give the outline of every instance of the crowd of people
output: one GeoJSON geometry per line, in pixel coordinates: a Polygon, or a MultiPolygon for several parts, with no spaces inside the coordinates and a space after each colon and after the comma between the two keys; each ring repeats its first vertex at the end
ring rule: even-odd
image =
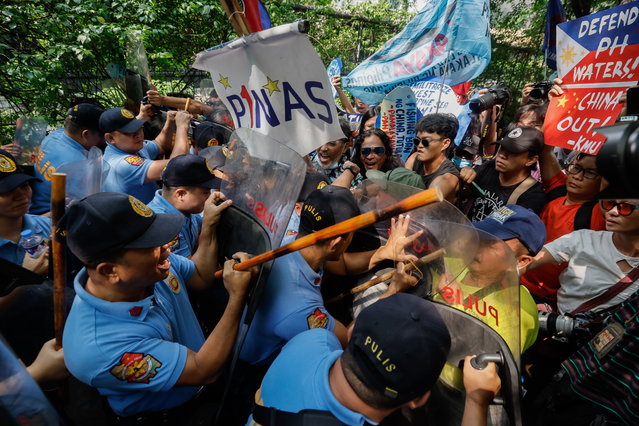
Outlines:
{"type": "MultiPolygon", "coordinates": [[[[511,123],[494,126],[507,104],[497,104],[478,114],[458,147],[459,120],[449,113],[427,113],[416,123],[412,154],[404,161],[393,154],[391,138],[378,127],[380,109],[355,99],[354,106],[335,78],[342,109],[362,116],[357,124],[340,118],[343,138],[323,144],[305,157],[308,169],[302,190],[296,202],[282,246],[359,215],[365,209],[361,196],[385,191],[397,201],[408,194],[436,187],[460,215],[447,234],[460,227],[474,231],[475,247],[467,236],[447,246],[443,260],[431,264],[427,275],[416,264],[423,252],[413,248],[427,240],[430,253],[439,248],[419,216],[401,215],[375,228],[373,244],[354,231],[327,238],[274,260],[264,280],[258,267],[237,271],[232,266],[257,254],[250,245],[235,253],[225,253],[219,226],[232,203],[223,189],[239,178],[224,167],[230,155],[241,155],[228,112],[214,96],[207,104],[148,91],[148,102],[135,111],[83,103],[71,106],[62,127],[45,137],[32,167],[18,164],[20,146],[12,142],[0,148],[0,259],[4,270],[0,308],[1,332],[34,379],[46,389],[66,375],[76,392],[69,404],[48,395],[68,424],[171,425],[216,424],[423,424],[442,382],[456,393],[462,415],[449,417],[464,425],[487,425],[491,403],[505,382],[502,367],[490,362],[483,370],[473,362],[477,353],[465,353],[462,371],[449,362],[457,339],[436,304],[446,304],[483,321],[506,342],[510,357],[518,361],[524,396],[504,385],[501,395],[522,411],[524,424],[608,424],[635,423],[639,413],[637,370],[636,321],[639,268],[639,201],[617,191],[598,172],[595,156],[558,149],[544,141],[543,125],[549,98],[563,95],[558,79],[546,98],[531,100],[527,84],[511,123]],[[91,149],[101,149],[106,177],[101,191],[72,202],[52,235],[50,214],[51,177],[63,164],[86,159],[91,149]],[[56,238],[68,248],[67,316],[61,348],[53,344],[51,251],[48,242],[56,238]],[[365,304],[346,310],[326,297],[337,281],[348,290],[390,267],[395,271],[366,292],[365,304]],[[249,297],[260,298],[240,347],[235,347],[249,297]],[[164,121],[155,133],[147,123],[161,115],[164,121]],[[429,286],[429,292],[415,293],[420,282],[429,286]],[[23,231],[41,237],[33,245],[23,231]],[[384,185],[404,188],[401,197],[384,185]],[[250,292],[261,279],[263,292],[250,292]],[[28,281],[35,273],[43,283],[28,281]],[[233,387],[232,399],[224,396],[233,387]]],[[[7,403],[0,390],[0,402],[18,418],[33,415],[33,408],[7,403]]]]}

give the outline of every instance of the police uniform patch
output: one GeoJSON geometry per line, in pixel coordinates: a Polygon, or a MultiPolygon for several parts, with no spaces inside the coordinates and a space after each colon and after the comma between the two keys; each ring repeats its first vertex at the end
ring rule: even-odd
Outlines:
{"type": "Polygon", "coordinates": [[[157,369],[161,367],[162,363],[149,354],[135,353],[127,353],[122,354],[119,364],[113,367],[110,371],[117,379],[131,383],[148,383],[157,373],[157,369]]]}
{"type": "Polygon", "coordinates": [[[176,294],[180,292],[180,283],[176,276],[172,273],[169,273],[169,276],[164,280],[169,286],[172,291],[176,294]]]}
{"type": "Polygon", "coordinates": [[[139,156],[135,156],[131,155],[133,156],[126,156],[124,160],[130,164],[134,166],[139,166],[143,164],[145,160],[145,159],[139,156]]]}
{"type": "Polygon", "coordinates": [[[152,210],[145,204],[136,198],[132,196],[129,196],[128,198],[133,209],[136,213],[144,217],[150,217],[154,214],[152,210]]]}
{"type": "Polygon", "coordinates": [[[128,119],[133,119],[134,117],[133,113],[130,111],[126,109],[121,109],[121,115],[128,119]]]}
{"type": "Polygon", "coordinates": [[[218,146],[219,144],[218,140],[216,138],[212,138],[207,142],[207,146],[218,146]]]}
{"type": "Polygon", "coordinates": [[[16,165],[14,161],[10,158],[5,155],[1,154],[0,155],[0,171],[3,172],[8,173],[16,171],[16,165]]]}
{"type": "Polygon", "coordinates": [[[307,321],[309,329],[318,328],[327,328],[328,322],[328,318],[327,314],[323,313],[319,308],[316,308],[312,314],[307,317],[307,321]]]}
{"type": "Polygon", "coordinates": [[[317,189],[321,189],[327,185],[327,182],[326,182],[322,180],[322,181],[319,182],[316,188],[317,189]]]}

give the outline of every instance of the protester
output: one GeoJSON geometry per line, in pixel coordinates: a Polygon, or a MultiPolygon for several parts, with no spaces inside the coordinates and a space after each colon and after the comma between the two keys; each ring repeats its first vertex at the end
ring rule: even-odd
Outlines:
{"type": "MultiPolygon", "coordinates": [[[[302,424],[305,418],[314,419],[320,424],[337,424],[362,425],[367,422],[376,424],[402,407],[414,409],[425,404],[444,364],[451,344],[451,338],[445,325],[432,303],[412,295],[395,294],[366,308],[349,331],[350,339],[344,350],[335,336],[327,330],[309,330],[297,335],[283,349],[268,371],[255,397],[256,405],[253,415],[247,424],[275,425],[271,419],[288,419],[302,424]]],[[[464,379],[467,390],[463,426],[486,424],[488,405],[500,387],[500,380],[496,373],[495,365],[491,364],[484,370],[476,370],[469,363],[470,357],[466,357],[464,379]]]]}
{"type": "Polygon", "coordinates": [[[539,182],[530,176],[531,170],[535,167],[543,147],[543,134],[534,127],[514,127],[504,138],[494,144],[500,147],[494,159],[483,164],[475,170],[466,169],[460,173],[465,182],[475,182],[486,194],[476,197],[468,215],[472,222],[482,220],[495,210],[506,204],[517,204],[530,209],[536,213],[540,213],[545,203],[545,195],[539,182]],[[476,177],[471,176],[476,172],[476,177]],[[470,172],[470,176],[464,172],[470,172]]]}
{"type": "Polygon", "coordinates": [[[27,214],[32,198],[32,190],[28,183],[40,180],[24,173],[21,167],[17,165],[13,156],[5,150],[0,150],[0,258],[21,266],[36,273],[45,275],[48,271],[48,248],[34,256],[27,254],[25,249],[20,245],[21,231],[29,230],[48,242],[52,223],[48,217],[27,214]]]}
{"type": "Polygon", "coordinates": [[[458,123],[456,118],[449,114],[436,114],[425,115],[415,126],[416,136],[413,141],[415,152],[407,159],[406,168],[422,175],[426,189],[436,187],[440,189],[445,199],[452,203],[456,202],[460,184],[460,174],[456,167],[448,158],[458,131],[458,123]]]}
{"type": "Polygon", "coordinates": [[[328,179],[329,183],[333,183],[344,171],[344,164],[346,160],[346,154],[352,133],[348,122],[340,117],[340,126],[345,137],[334,141],[330,141],[319,147],[314,152],[310,154],[310,158],[317,171],[325,175],[328,179]]]}
{"type": "Polygon", "coordinates": [[[167,115],[167,120],[163,131],[155,141],[145,141],[143,137],[143,129],[144,121],[136,119],[131,112],[123,108],[113,108],[104,112],[100,118],[100,127],[108,144],[105,151],[104,160],[111,167],[104,183],[104,191],[120,192],[135,196],[144,202],[150,202],[159,186],[154,182],[160,180],[162,170],[167,166],[169,160],[156,160],[160,155],[169,154],[171,158],[178,155],[188,153],[189,145],[187,133],[191,115],[183,111],[167,115]],[[176,127],[174,145],[172,139],[174,131],[172,125],[176,127]]]}
{"type": "MultiPolygon", "coordinates": [[[[541,175],[548,202],[544,207],[540,216],[546,228],[547,239],[546,243],[552,242],[558,238],[575,230],[584,229],[605,230],[605,221],[596,199],[602,185],[602,179],[597,170],[594,156],[586,154],[579,154],[564,174],[558,161],[553,152],[553,146],[545,145],[540,159],[541,175]]],[[[549,264],[522,275],[522,282],[540,303],[547,303],[551,306],[556,305],[556,294],[559,287],[559,275],[566,265],[557,265],[549,264]]]]}
{"type": "Polygon", "coordinates": [[[88,151],[93,147],[98,146],[104,142],[103,134],[99,130],[99,119],[104,110],[97,105],[81,103],[71,108],[67,113],[63,129],[58,129],[51,133],[42,141],[36,161],[35,167],[35,174],[40,180],[33,183],[33,198],[30,212],[34,214],[42,214],[50,211],[51,195],[51,182],[53,173],[63,164],[87,159],[88,151]]]}
{"type": "Polygon", "coordinates": [[[76,299],[67,319],[64,332],[65,361],[70,372],[81,381],[98,389],[107,399],[112,409],[123,421],[138,424],[163,424],[168,418],[172,422],[186,424],[195,407],[186,403],[196,396],[199,386],[215,381],[223,370],[234,343],[246,295],[255,270],[233,271],[234,260],[246,260],[249,256],[240,252],[224,264],[224,285],[230,295],[224,314],[213,332],[205,339],[189,303],[186,288],[207,288],[212,284],[217,258],[216,228],[221,212],[230,205],[229,200],[216,206],[213,194],[205,205],[199,253],[192,261],[169,252],[168,244],[180,230],[184,216],[176,214],[157,214],[131,195],[104,192],[90,196],[71,206],[63,218],[56,233],[86,266],[75,279],[76,299]]]}
{"type": "Polygon", "coordinates": [[[204,210],[205,204],[217,182],[213,169],[209,165],[206,159],[192,154],[182,154],[171,159],[162,173],[162,189],[157,191],[154,198],[148,205],[155,213],[169,213],[173,214],[180,213],[184,216],[184,222],[178,236],[168,244],[171,252],[187,257],[195,254],[202,225],[202,218],[199,214],[204,210]]]}

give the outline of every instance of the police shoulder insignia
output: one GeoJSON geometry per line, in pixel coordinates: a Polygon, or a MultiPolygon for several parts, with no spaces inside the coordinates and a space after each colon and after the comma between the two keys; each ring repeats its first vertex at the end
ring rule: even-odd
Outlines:
{"type": "Polygon", "coordinates": [[[121,115],[128,119],[132,119],[135,118],[132,112],[126,109],[122,108],[121,111],[121,115]]]}
{"type": "Polygon", "coordinates": [[[180,283],[176,276],[171,272],[170,272],[168,277],[164,280],[169,286],[172,291],[176,294],[180,292],[180,283]]]}
{"type": "Polygon", "coordinates": [[[124,160],[130,164],[134,166],[139,166],[143,164],[145,160],[145,159],[139,156],[135,156],[131,155],[132,156],[126,156],[124,160]]]}
{"type": "Polygon", "coordinates": [[[328,324],[328,318],[327,314],[323,313],[319,308],[316,308],[311,315],[307,316],[307,321],[309,329],[318,328],[327,328],[328,324]]]}
{"type": "Polygon", "coordinates": [[[135,212],[141,216],[145,217],[149,217],[153,216],[154,212],[145,204],[136,198],[132,196],[129,196],[128,198],[132,207],[135,212]]]}
{"type": "Polygon", "coordinates": [[[115,365],[110,371],[117,379],[131,383],[148,383],[157,373],[157,369],[161,367],[162,363],[149,354],[127,352],[122,355],[119,360],[119,364],[115,365]]]}
{"type": "Polygon", "coordinates": [[[17,168],[15,162],[9,157],[5,155],[1,154],[0,155],[0,171],[3,172],[8,173],[16,171],[17,168]]]}

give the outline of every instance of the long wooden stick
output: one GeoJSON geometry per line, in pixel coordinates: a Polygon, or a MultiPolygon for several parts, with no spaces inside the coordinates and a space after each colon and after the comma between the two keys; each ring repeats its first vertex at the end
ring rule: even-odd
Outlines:
{"type": "MultiPolygon", "coordinates": [[[[397,270],[393,269],[387,272],[351,289],[347,292],[342,293],[326,301],[327,304],[335,302],[340,300],[347,296],[361,292],[375,285],[390,279],[394,276],[397,270]]],[[[444,256],[446,252],[444,247],[424,256],[413,263],[406,264],[405,271],[408,272],[414,270],[415,266],[419,267],[436,259],[444,256]]]]}
{"type": "Polygon", "coordinates": [[[187,97],[184,109],[187,113],[190,105],[191,99],[191,98],[187,97]]]}
{"type": "Polygon", "coordinates": [[[251,33],[246,17],[244,12],[240,6],[238,0],[231,0],[231,4],[234,15],[238,19],[239,25],[242,30],[244,34],[241,35],[247,35],[251,33]]]}
{"type": "MultiPolygon", "coordinates": [[[[328,227],[295,240],[290,243],[278,248],[256,256],[244,262],[235,264],[233,268],[236,270],[245,270],[298,250],[308,247],[322,240],[349,233],[373,224],[379,221],[385,220],[403,213],[443,199],[441,191],[437,188],[422,191],[385,208],[368,212],[328,227]]],[[[223,271],[218,269],[215,274],[215,278],[221,278],[223,271]]]]}
{"type": "Polygon", "coordinates": [[[239,18],[240,13],[234,13],[235,11],[231,5],[229,0],[220,0],[222,7],[230,21],[231,25],[235,31],[239,36],[247,35],[250,32],[245,32],[240,22],[240,16],[239,18]]]}
{"type": "MultiPolygon", "coordinates": [[[[66,276],[66,267],[64,245],[52,237],[53,278],[54,284],[54,330],[57,348],[62,346],[62,336],[66,314],[65,309],[65,301],[64,292],[66,276]]],[[[52,178],[51,201],[51,217],[52,235],[54,235],[59,221],[63,215],[65,210],[66,174],[62,173],[53,173],[52,178]]]]}

